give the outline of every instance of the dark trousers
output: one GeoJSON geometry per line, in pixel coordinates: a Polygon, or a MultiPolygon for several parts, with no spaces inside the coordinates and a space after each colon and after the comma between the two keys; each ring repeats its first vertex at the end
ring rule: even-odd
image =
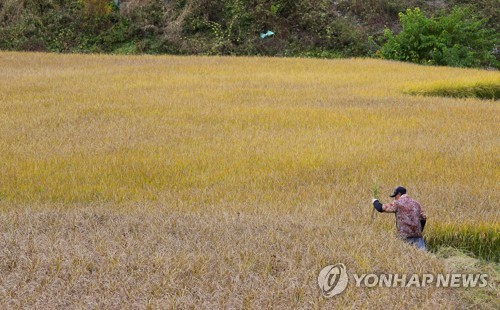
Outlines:
{"type": "Polygon", "coordinates": [[[410,244],[415,245],[417,248],[425,251],[426,249],[425,243],[423,239],[423,237],[409,237],[405,239],[405,243],[406,242],[410,244]]]}

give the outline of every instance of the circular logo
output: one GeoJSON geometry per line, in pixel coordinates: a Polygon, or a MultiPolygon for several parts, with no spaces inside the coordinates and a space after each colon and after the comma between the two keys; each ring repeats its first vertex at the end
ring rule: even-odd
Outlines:
{"type": "Polygon", "coordinates": [[[345,264],[339,263],[338,264],[326,266],[320,272],[318,278],[318,284],[320,288],[321,292],[323,296],[329,298],[339,294],[343,292],[346,288],[348,284],[348,278],[345,264]]]}

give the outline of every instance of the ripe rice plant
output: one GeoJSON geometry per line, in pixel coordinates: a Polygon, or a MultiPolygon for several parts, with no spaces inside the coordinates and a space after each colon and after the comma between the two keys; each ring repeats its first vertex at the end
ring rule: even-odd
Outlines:
{"type": "Polygon", "coordinates": [[[500,263],[500,225],[496,224],[483,223],[467,224],[443,224],[435,223],[426,235],[426,240],[431,250],[435,251],[444,246],[456,248],[471,254],[479,258],[500,263]]]}
{"type": "Polygon", "coordinates": [[[461,81],[457,81],[449,82],[451,81],[433,83],[410,87],[407,91],[407,93],[415,95],[436,96],[462,98],[475,98],[496,100],[500,99],[500,78],[494,79],[483,79],[475,81],[476,80],[470,79],[461,81]]]}

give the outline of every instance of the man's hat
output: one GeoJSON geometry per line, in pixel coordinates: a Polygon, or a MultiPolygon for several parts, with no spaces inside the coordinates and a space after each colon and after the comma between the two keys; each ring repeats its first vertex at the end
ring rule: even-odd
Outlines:
{"type": "Polygon", "coordinates": [[[389,197],[394,197],[398,195],[396,194],[400,194],[402,195],[406,193],[406,189],[404,187],[400,186],[399,186],[394,189],[394,193],[389,197]]]}

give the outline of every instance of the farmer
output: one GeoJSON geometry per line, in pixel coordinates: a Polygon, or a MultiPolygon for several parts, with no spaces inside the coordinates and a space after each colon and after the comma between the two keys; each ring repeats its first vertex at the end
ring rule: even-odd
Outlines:
{"type": "Polygon", "coordinates": [[[419,249],[425,250],[425,245],[422,234],[426,221],[426,216],[422,210],[420,204],[407,195],[404,187],[398,186],[400,187],[395,188],[394,192],[390,197],[394,198],[393,202],[382,204],[374,197],[372,201],[374,208],[379,212],[395,213],[396,217],[396,224],[398,232],[398,237],[410,244],[414,245],[419,249]]]}

